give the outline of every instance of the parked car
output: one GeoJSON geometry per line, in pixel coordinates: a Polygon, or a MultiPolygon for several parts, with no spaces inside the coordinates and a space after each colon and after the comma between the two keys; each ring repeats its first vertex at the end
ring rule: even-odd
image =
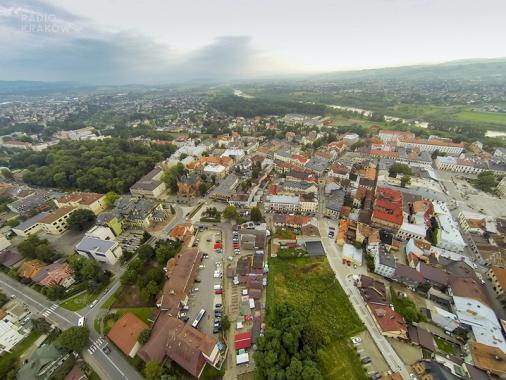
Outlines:
{"type": "Polygon", "coordinates": [[[199,265],[200,270],[201,269],[204,269],[205,267],[205,265],[199,265]]]}
{"type": "Polygon", "coordinates": [[[216,334],[220,332],[221,330],[221,326],[220,328],[218,327],[214,327],[213,329],[213,333],[216,334]]]}
{"type": "Polygon", "coordinates": [[[233,261],[233,257],[232,256],[228,256],[228,258],[227,258],[229,261],[233,261]]]}
{"type": "Polygon", "coordinates": [[[361,360],[362,363],[365,364],[371,363],[371,358],[368,356],[364,357],[361,360]]]}
{"type": "Polygon", "coordinates": [[[199,283],[202,281],[199,279],[195,279],[195,283],[199,283]]]}
{"type": "Polygon", "coordinates": [[[192,292],[198,292],[199,290],[199,288],[197,287],[195,288],[194,289],[193,287],[192,292]]]}
{"type": "Polygon", "coordinates": [[[217,303],[216,305],[215,303],[215,308],[217,309],[221,309],[222,308],[222,304],[221,303],[217,303]]]}
{"type": "Polygon", "coordinates": [[[187,321],[188,323],[189,317],[187,316],[183,317],[182,317],[179,319],[186,323],[187,321]]]}
{"type": "Polygon", "coordinates": [[[215,292],[215,294],[222,294],[223,292],[223,290],[221,289],[216,289],[215,292]]]}
{"type": "Polygon", "coordinates": [[[363,340],[359,337],[352,337],[351,340],[354,345],[359,345],[362,341],[363,340]]]}
{"type": "Polygon", "coordinates": [[[375,380],[379,380],[382,376],[379,372],[374,372],[371,376],[372,379],[375,380]]]}
{"type": "Polygon", "coordinates": [[[109,355],[111,352],[111,350],[108,345],[107,345],[103,347],[102,350],[106,355],[109,355]]]}

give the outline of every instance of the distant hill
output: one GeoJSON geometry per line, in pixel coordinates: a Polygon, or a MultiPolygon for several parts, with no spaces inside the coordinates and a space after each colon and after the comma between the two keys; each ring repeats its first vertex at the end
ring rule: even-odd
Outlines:
{"type": "Polygon", "coordinates": [[[4,81],[0,80],[0,96],[24,96],[45,95],[55,93],[59,93],[79,89],[87,87],[82,84],[74,82],[53,82],[31,81],[24,81],[20,80],[14,81],[4,81]]]}
{"type": "Polygon", "coordinates": [[[482,59],[453,61],[445,63],[430,65],[417,65],[375,69],[352,71],[332,72],[314,76],[310,79],[317,80],[387,80],[391,79],[402,80],[466,80],[489,81],[502,81],[506,82],[506,58],[498,59],[482,59]]]}

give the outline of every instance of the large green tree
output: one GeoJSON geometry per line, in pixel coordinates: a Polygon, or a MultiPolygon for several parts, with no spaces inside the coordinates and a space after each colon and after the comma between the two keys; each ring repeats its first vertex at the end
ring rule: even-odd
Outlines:
{"type": "Polygon", "coordinates": [[[163,369],[158,362],[154,361],[149,361],[146,365],[143,372],[146,379],[147,380],[160,380],[163,374],[163,369]]]}
{"type": "Polygon", "coordinates": [[[87,229],[92,226],[94,222],[96,217],[94,213],[90,210],[86,209],[78,209],[69,216],[67,221],[69,225],[69,227],[75,230],[80,231],[87,229]]]}
{"type": "Polygon", "coordinates": [[[251,210],[251,221],[255,222],[259,222],[262,221],[262,214],[259,208],[257,207],[252,207],[251,210]]]}
{"type": "Polygon", "coordinates": [[[55,342],[55,346],[58,348],[68,352],[74,352],[78,353],[82,351],[89,343],[89,331],[87,327],[78,327],[74,326],[62,332],[55,342]]]}

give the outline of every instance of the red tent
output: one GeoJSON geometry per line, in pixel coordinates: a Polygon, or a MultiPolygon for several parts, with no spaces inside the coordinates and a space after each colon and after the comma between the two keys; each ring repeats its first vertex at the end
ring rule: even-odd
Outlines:
{"type": "Polygon", "coordinates": [[[251,347],[251,341],[252,337],[251,332],[246,332],[244,333],[236,334],[235,337],[235,350],[244,349],[251,347]]]}
{"type": "Polygon", "coordinates": [[[214,245],[214,249],[220,249],[222,248],[222,244],[220,243],[215,243],[214,245]]]}

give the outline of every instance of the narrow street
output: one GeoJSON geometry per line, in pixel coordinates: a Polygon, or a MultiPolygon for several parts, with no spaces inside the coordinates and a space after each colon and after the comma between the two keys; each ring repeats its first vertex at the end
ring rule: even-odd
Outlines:
{"type": "Polygon", "coordinates": [[[363,300],[359,292],[353,283],[352,276],[353,274],[348,267],[340,264],[341,260],[338,254],[337,249],[332,239],[327,237],[328,225],[324,219],[320,218],[318,222],[321,240],[326,252],[329,263],[336,276],[337,279],[349,298],[357,313],[369,332],[382,355],[392,371],[395,372],[399,371],[403,379],[407,380],[410,379],[409,372],[403,362],[386,339],[378,329],[363,300]]]}

